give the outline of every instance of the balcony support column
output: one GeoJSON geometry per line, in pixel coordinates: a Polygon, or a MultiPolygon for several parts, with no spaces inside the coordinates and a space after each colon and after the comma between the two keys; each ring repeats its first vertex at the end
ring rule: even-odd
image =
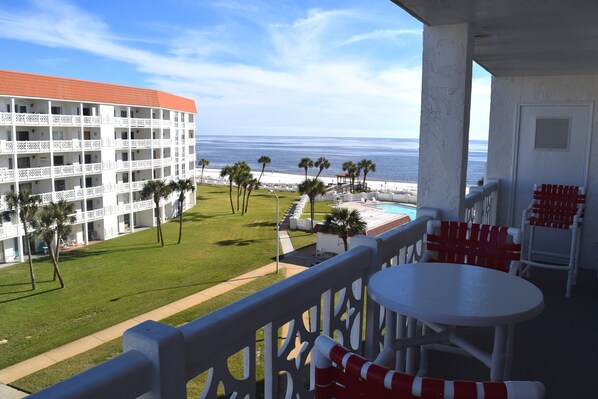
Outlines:
{"type": "Polygon", "coordinates": [[[418,206],[441,209],[443,220],[462,220],[464,216],[463,201],[465,196],[471,95],[473,42],[472,29],[467,23],[428,27],[424,28],[423,47],[423,65],[418,184],[418,206]]]}

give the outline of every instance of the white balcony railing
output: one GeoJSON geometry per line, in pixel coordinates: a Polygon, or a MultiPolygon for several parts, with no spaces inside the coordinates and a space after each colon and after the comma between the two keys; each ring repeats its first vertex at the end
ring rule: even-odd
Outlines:
{"type": "Polygon", "coordinates": [[[46,140],[44,141],[16,141],[17,153],[29,153],[46,152],[50,152],[50,142],[46,140]]]}
{"type": "MultiPolygon", "coordinates": [[[[166,120],[143,118],[112,117],[108,115],[98,116],[60,115],[42,114],[22,113],[0,112],[0,125],[9,126],[13,124],[13,114],[16,125],[33,126],[49,126],[51,120],[53,126],[81,126],[82,122],[85,127],[99,126],[102,124],[113,124],[117,127],[148,128],[171,128],[172,124],[171,120],[166,120]]],[[[185,127],[185,123],[175,122],[175,127],[185,127]]],[[[187,127],[191,129],[195,129],[195,123],[187,123],[187,127]]]]}
{"type": "Polygon", "coordinates": [[[132,183],[118,183],[117,186],[117,193],[126,193],[130,192],[131,184],[132,183]]]}
{"type": "Polygon", "coordinates": [[[128,161],[116,161],[116,164],[115,169],[118,171],[129,170],[130,166],[130,162],[128,161]]]}
{"type": "Polygon", "coordinates": [[[81,124],[81,117],[76,115],[51,115],[52,125],[55,126],[80,126],[81,124]]]}
{"type": "Polygon", "coordinates": [[[101,148],[101,140],[83,140],[83,147],[86,151],[93,150],[100,150],[101,148]]]}
{"type": "MultiPolygon", "coordinates": [[[[82,189],[72,189],[70,190],[58,191],[55,193],[56,199],[57,201],[64,200],[69,201],[80,200],[84,198],[82,189]]],[[[50,201],[51,199],[51,193],[47,193],[45,194],[50,194],[50,201]]]]}
{"type": "Polygon", "coordinates": [[[140,181],[136,181],[131,183],[131,188],[133,191],[137,191],[142,190],[144,186],[148,180],[142,180],[140,181]]]}
{"type": "Polygon", "coordinates": [[[64,152],[69,151],[77,151],[81,150],[81,140],[75,139],[71,139],[73,140],[54,140],[52,143],[52,147],[54,151],[64,152]]]}
{"type": "Polygon", "coordinates": [[[464,201],[465,213],[465,221],[470,222],[486,224],[496,224],[497,207],[498,199],[498,180],[489,178],[487,183],[480,187],[471,187],[468,196],[467,194],[464,201]]]}
{"type": "Polygon", "coordinates": [[[89,164],[85,164],[84,166],[86,175],[87,174],[94,174],[101,173],[102,171],[102,164],[100,163],[93,163],[89,164]]]}
{"type": "Polygon", "coordinates": [[[103,196],[103,187],[101,186],[97,186],[95,187],[91,187],[85,188],[85,194],[87,198],[103,196]]]}
{"type": "Polygon", "coordinates": [[[152,168],[152,160],[150,159],[146,160],[141,160],[131,161],[131,168],[136,170],[139,169],[145,169],[152,168]]]}
{"type": "Polygon", "coordinates": [[[12,113],[8,112],[0,112],[0,125],[4,125],[4,126],[8,125],[12,125],[12,113]]]}
{"type": "Polygon", "coordinates": [[[18,169],[18,177],[20,181],[29,180],[38,180],[48,178],[51,176],[51,167],[38,167],[34,168],[30,168],[18,169]]]}
{"type": "Polygon", "coordinates": [[[18,230],[19,228],[17,224],[4,223],[0,225],[0,239],[4,239],[18,236],[18,230]]]}
{"type": "MultiPolygon", "coordinates": [[[[73,176],[82,174],[82,167],[79,163],[74,165],[63,165],[54,167],[54,176],[57,177],[73,176]]],[[[38,169],[45,169],[43,168],[33,168],[25,170],[38,169]]],[[[21,176],[20,174],[21,170],[19,170],[19,177],[21,176]]],[[[48,174],[46,177],[50,177],[48,174]]]]}
{"type": "Polygon", "coordinates": [[[382,268],[415,261],[420,258],[427,220],[438,215],[430,214],[377,237],[358,236],[353,238],[351,250],[223,308],[176,328],[152,321],[147,321],[125,332],[123,340],[124,354],[85,372],[32,395],[31,399],[90,397],[132,398],[151,392],[151,397],[162,398],[186,397],[186,382],[207,371],[210,376],[199,397],[216,397],[219,387],[234,397],[256,397],[258,379],[264,378],[264,398],[285,397],[313,398],[313,379],[306,383],[305,377],[314,378],[308,358],[316,337],[321,334],[338,337],[347,347],[373,358],[379,351],[385,322],[383,313],[374,301],[364,301],[366,287],[370,276],[382,268]],[[227,363],[231,356],[243,352],[243,379],[232,378],[227,363]],[[255,344],[259,330],[264,330],[263,351],[255,344]],[[264,363],[264,372],[261,377],[255,368],[258,360],[264,363]],[[286,338],[282,343],[278,333],[286,326],[286,338]],[[168,377],[162,380],[160,370],[169,370],[168,377]],[[365,342],[361,338],[365,323],[365,342]],[[168,354],[155,357],[155,353],[168,354]],[[117,370],[111,374],[104,370],[117,370]]]}

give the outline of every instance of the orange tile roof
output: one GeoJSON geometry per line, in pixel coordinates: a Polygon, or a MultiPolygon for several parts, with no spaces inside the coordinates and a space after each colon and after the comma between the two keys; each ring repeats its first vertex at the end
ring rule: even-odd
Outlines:
{"type": "Polygon", "coordinates": [[[197,112],[194,100],[156,90],[73,79],[10,71],[0,70],[0,95],[9,95],[36,98],[59,99],[74,101],[142,106],[147,107],[158,107],[192,113],[197,112]]]}

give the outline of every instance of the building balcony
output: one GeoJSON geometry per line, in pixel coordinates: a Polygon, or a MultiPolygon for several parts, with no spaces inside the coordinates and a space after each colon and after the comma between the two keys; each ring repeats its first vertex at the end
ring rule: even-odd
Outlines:
{"type": "Polygon", "coordinates": [[[116,193],[128,193],[131,191],[139,191],[143,189],[143,187],[148,180],[140,180],[142,181],[138,181],[126,183],[118,183],[116,187],[117,187],[116,191],[118,192],[116,193]]]}
{"type": "MultiPolygon", "coordinates": [[[[150,149],[152,146],[152,140],[150,139],[135,139],[131,140],[125,139],[115,139],[115,145],[116,149],[126,149],[130,148],[135,149],[150,149]]],[[[153,140],[154,141],[160,141],[158,140],[153,140]]]]}
{"type": "Polygon", "coordinates": [[[23,113],[0,112],[0,126],[10,126],[14,123],[19,126],[43,126],[72,127],[82,126],[87,127],[98,127],[103,124],[113,124],[117,127],[122,128],[170,128],[172,124],[170,120],[164,120],[144,118],[111,117],[106,115],[98,116],[64,115],[23,113]]]}

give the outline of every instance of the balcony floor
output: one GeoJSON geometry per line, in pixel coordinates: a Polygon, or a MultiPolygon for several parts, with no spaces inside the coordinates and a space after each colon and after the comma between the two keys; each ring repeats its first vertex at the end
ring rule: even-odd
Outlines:
{"type": "MultiPolygon", "coordinates": [[[[539,316],[532,320],[517,326],[514,351],[514,359],[511,380],[539,380],[546,386],[546,398],[598,398],[598,315],[598,282],[595,271],[580,270],[578,284],[574,287],[572,298],[564,297],[566,273],[542,269],[534,269],[530,280],[544,292],[545,308],[539,316]]],[[[453,379],[486,380],[490,377],[487,369],[474,359],[432,351],[429,357],[429,376],[453,379]]],[[[486,344],[491,344],[492,331],[484,331],[475,337],[485,349],[489,349],[486,344]]]]}

